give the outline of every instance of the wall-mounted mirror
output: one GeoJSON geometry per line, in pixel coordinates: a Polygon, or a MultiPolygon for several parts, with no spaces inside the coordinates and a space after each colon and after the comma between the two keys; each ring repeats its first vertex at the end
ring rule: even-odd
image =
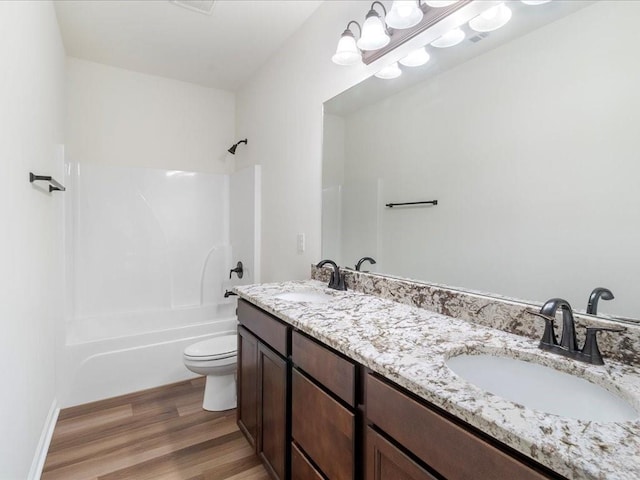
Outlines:
{"type": "Polygon", "coordinates": [[[366,270],[538,302],[554,297],[567,298],[576,310],[585,311],[590,292],[596,287],[608,287],[616,298],[600,302],[598,313],[615,317],[640,318],[640,68],[637,53],[640,1],[585,2],[556,0],[538,7],[512,1],[513,20],[501,29],[484,36],[466,30],[467,39],[453,48],[430,50],[432,61],[393,80],[369,79],[325,103],[323,166],[323,258],[335,258],[340,265],[352,267],[361,256],[373,256],[378,262],[366,270]],[[438,200],[438,205],[387,208],[386,203],[438,200]]]}

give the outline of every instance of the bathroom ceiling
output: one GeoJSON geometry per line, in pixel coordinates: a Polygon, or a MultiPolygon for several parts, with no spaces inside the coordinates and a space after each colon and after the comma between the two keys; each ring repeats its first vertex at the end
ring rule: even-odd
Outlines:
{"type": "Polygon", "coordinates": [[[307,19],[321,4],[323,0],[215,0],[211,15],[187,9],[165,0],[59,0],[54,2],[59,24],[67,55],[144,73],[167,77],[211,87],[234,91],[244,84],[259,68],[307,19]]]}

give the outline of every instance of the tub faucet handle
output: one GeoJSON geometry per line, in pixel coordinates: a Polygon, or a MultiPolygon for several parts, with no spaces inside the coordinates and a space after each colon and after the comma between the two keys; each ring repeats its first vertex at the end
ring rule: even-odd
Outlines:
{"type": "Polygon", "coordinates": [[[239,279],[243,279],[243,265],[241,261],[238,261],[236,267],[236,268],[231,269],[229,275],[229,279],[231,279],[233,273],[236,273],[239,279]]]}

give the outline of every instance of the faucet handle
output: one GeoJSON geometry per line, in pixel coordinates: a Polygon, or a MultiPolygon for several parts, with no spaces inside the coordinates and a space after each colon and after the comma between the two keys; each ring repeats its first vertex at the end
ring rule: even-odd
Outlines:
{"type": "Polygon", "coordinates": [[[528,311],[526,312],[532,315],[537,316],[545,320],[545,329],[540,344],[541,349],[544,346],[558,345],[557,338],[554,331],[555,323],[555,318],[548,316],[538,312],[526,310],[528,311]]]}
{"type": "Polygon", "coordinates": [[[590,363],[597,365],[605,365],[597,343],[597,333],[603,331],[614,332],[618,333],[627,330],[623,328],[591,327],[586,327],[586,336],[585,343],[581,352],[585,356],[589,357],[590,363]]]}
{"type": "Polygon", "coordinates": [[[331,277],[330,284],[331,288],[341,291],[345,291],[347,290],[346,286],[344,273],[342,273],[338,268],[338,272],[332,272],[331,277]]]}

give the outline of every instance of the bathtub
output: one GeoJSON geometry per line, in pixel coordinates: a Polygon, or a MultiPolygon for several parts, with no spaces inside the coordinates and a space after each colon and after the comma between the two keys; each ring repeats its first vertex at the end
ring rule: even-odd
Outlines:
{"type": "Polygon", "coordinates": [[[197,376],[184,367],[182,356],[184,348],[190,344],[213,337],[236,332],[237,320],[235,313],[236,299],[219,304],[161,310],[99,316],[74,320],[67,322],[58,366],[59,384],[58,400],[62,408],[116,396],[192,378],[197,376]]]}

